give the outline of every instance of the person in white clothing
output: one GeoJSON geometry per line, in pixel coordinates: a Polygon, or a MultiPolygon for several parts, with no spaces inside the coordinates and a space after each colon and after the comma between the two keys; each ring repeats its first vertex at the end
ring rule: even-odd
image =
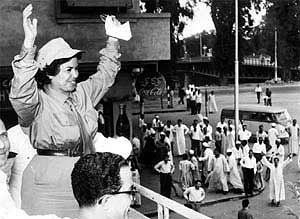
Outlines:
{"type": "Polygon", "coordinates": [[[25,169],[33,157],[36,153],[36,150],[32,146],[28,134],[28,128],[22,127],[19,125],[17,125],[12,127],[7,131],[8,139],[10,143],[11,151],[17,154],[12,167],[11,171],[11,175],[9,184],[10,192],[15,203],[18,208],[21,208],[21,195],[22,179],[23,173],[25,169]]]}
{"type": "Polygon", "coordinates": [[[184,197],[187,201],[186,206],[189,207],[198,212],[200,212],[200,205],[203,200],[204,200],[205,196],[205,192],[203,188],[201,188],[201,182],[200,180],[196,180],[195,183],[195,185],[186,189],[183,194],[184,197]]]}
{"type": "Polygon", "coordinates": [[[250,149],[248,144],[246,140],[245,140],[241,141],[241,142],[243,153],[243,157],[247,157],[249,153],[249,151],[250,149]]]}
{"type": "Polygon", "coordinates": [[[235,158],[233,154],[232,156],[232,149],[227,149],[227,159],[229,168],[229,172],[228,181],[233,188],[233,191],[237,193],[242,193],[244,188],[241,179],[238,169],[237,163],[235,158]]]}
{"type": "Polygon", "coordinates": [[[252,134],[249,130],[245,129],[247,128],[247,125],[245,124],[242,125],[242,130],[239,131],[238,134],[239,139],[241,142],[245,140],[248,141],[249,141],[250,138],[252,134]]]}
{"type": "Polygon", "coordinates": [[[206,180],[206,184],[208,181],[209,185],[208,190],[212,191],[213,189],[217,192],[221,192],[226,195],[229,191],[227,180],[227,174],[229,173],[229,169],[227,161],[224,155],[220,154],[219,150],[214,150],[214,154],[215,156],[210,164],[209,170],[210,172],[206,180]]]}
{"type": "Polygon", "coordinates": [[[204,162],[204,163],[202,171],[203,178],[206,179],[208,175],[208,168],[209,168],[214,157],[214,155],[213,151],[210,147],[210,145],[206,142],[203,143],[204,150],[203,157],[198,157],[199,162],[204,162]]]}
{"type": "Polygon", "coordinates": [[[264,128],[262,124],[260,125],[259,126],[259,130],[256,132],[257,142],[259,138],[262,137],[264,143],[265,141],[266,143],[266,137],[267,139],[268,135],[264,130],[264,128]]]}
{"type": "Polygon", "coordinates": [[[258,83],[257,86],[255,88],[255,92],[257,96],[257,104],[260,104],[260,101],[261,95],[263,91],[260,85],[258,83]]]}
{"type": "Polygon", "coordinates": [[[193,122],[192,126],[190,127],[190,131],[189,131],[191,139],[191,149],[195,151],[196,155],[198,155],[199,156],[201,151],[200,150],[200,142],[203,138],[204,135],[203,135],[202,131],[198,122],[199,121],[195,119],[193,122]]]}
{"type": "Polygon", "coordinates": [[[208,97],[208,103],[209,113],[214,113],[218,112],[218,110],[215,97],[214,92],[215,91],[211,91],[208,97]]]}
{"type": "Polygon", "coordinates": [[[223,133],[224,127],[226,127],[228,131],[228,125],[225,121],[225,117],[222,117],[220,122],[218,122],[216,127],[220,127],[223,133]]]}
{"type": "Polygon", "coordinates": [[[292,161],[292,155],[289,155],[287,160],[283,161],[285,162],[280,162],[278,157],[275,157],[273,160],[274,163],[270,163],[266,158],[264,155],[261,162],[270,169],[269,193],[269,197],[272,205],[276,205],[278,208],[280,205],[280,201],[285,200],[285,188],[283,175],[283,171],[284,167],[292,161]]]}
{"type": "Polygon", "coordinates": [[[200,90],[201,89],[197,89],[196,96],[196,113],[199,114],[201,113],[202,97],[202,94],[200,90]]]}
{"type": "Polygon", "coordinates": [[[279,158],[279,162],[283,162],[284,160],[285,151],[284,147],[281,143],[281,140],[280,139],[276,139],[275,144],[276,142],[276,147],[274,151],[273,156],[275,156],[279,158]]]}
{"type": "Polygon", "coordinates": [[[289,140],[289,152],[294,156],[298,155],[299,145],[299,141],[300,129],[296,119],[295,120],[294,118],[292,123],[287,129],[288,132],[290,137],[289,140]]]}
{"type": "Polygon", "coordinates": [[[268,131],[269,143],[271,147],[272,147],[270,152],[274,151],[276,146],[275,142],[279,135],[279,133],[277,129],[276,130],[276,125],[277,124],[273,123],[272,122],[271,127],[268,131]]]}
{"type": "Polygon", "coordinates": [[[261,137],[259,137],[258,142],[254,143],[252,150],[253,150],[254,157],[255,157],[257,161],[260,161],[261,159],[261,155],[262,153],[266,154],[266,147],[264,143],[263,142],[263,138],[261,137]]]}
{"type": "Polygon", "coordinates": [[[245,194],[251,196],[253,195],[254,183],[254,177],[256,173],[257,169],[255,156],[254,158],[252,150],[249,150],[249,155],[242,158],[241,163],[243,174],[244,182],[244,186],[245,194]]]}
{"type": "Polygon", "coordinates": [[[174,126],[173,131],[175,134],[175,138],[176,138],[175,142],[176,144],[174,148],[174,154],[177,155],[182,155],[186,153],[186,148],[185,135],[187,135],[189,130],[187,126],[184,124],[183,124],[181,119],[178,119],[177,124],[174,126]]]}

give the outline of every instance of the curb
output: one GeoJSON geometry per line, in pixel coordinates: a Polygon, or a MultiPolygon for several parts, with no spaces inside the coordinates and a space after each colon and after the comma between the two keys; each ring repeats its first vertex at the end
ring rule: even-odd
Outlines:
{"type": "MultiPolygon", "coordinates": [[[[147,111],[143,113],[146,114],[152,114],[165,113],[180,112],[185,112],[188,110],[184,109],[177,109],[179,110],[173,109],[174,110],[170,109],[165,109],[167,110],[159,110],[147,111]]],[[[133,112],[132,115],[138,115],[141,113],[137,112],[133,112]]]]}
{"type": "MultiPolygon", "coordinates": [[[[211,205],[228,201],[234,200],[238,200],[246,198],[251,198],[256,196],[260,194],[264,191],[265,187],[264,188],[260,190],[253,194],[253,196],[239,195],[241,196],[232,196],[219,199],[209,201],[201,203],[201,207],[203,206],[207,206],[211,205]]],[[[153,217],[157,215],[157,210],[153,210],[153,211],[147,213],[143,213],[145,216],[149,217],[153,217]]],[[[172,211],[171,209],[170,211],[172,211]]]]}

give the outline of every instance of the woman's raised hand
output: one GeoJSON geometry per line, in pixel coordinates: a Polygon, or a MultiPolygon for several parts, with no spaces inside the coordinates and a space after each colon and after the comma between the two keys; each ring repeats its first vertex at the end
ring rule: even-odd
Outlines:
{"type": "Polygon", "coordinates": [[[24,47],[27,48],[32,48],[34,45],[35,39],[37,35],[37,19],[34,18],[34,19],[29,18],[32,13],[33,8],[31,3],[23,10],[23,27],[25,36],[24,43],[24,47]]]}

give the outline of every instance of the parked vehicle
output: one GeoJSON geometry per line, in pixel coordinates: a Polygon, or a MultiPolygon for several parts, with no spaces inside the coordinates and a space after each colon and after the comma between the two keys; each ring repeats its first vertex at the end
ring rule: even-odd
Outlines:
{"type": "MultiPolygon", "coordinates": [[[[288,143],[289,134],[286,130],[287,127],[292,121],[291,117],[287,110],[287,109],[279,107],[274,107],[258,105],[248,105],[239,105],[239,119],[244,121],[243,122],[247,125],[247,129],[252,132],[252,136],[250,141],[255,141],[256,137],[256,133],[258,130],[259,125],[263,124],[265,132],[266,131],[271,128],[271,123],[276,123],[276,127],[279,133],[279,137],[282,141],[283,145],[284,144],[288,143]]],[[[231,120],[235,120],[235,113],[234,106],[229,106],[231,107],[226,107],[222,109],[221,114],[221,118],[225,118],[225,121],[231,120]]]]}

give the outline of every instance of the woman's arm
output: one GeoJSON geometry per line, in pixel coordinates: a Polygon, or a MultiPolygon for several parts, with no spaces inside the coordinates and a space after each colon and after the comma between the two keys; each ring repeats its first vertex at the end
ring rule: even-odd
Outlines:
{"type": "Polygon", "coordinates": [[[31,4],[24,9],[23,14],[23,27],[25,36],[23,45],[20,54],[14,57],[12,65],[14,76],[11,82],[11,90],[9,96],[12,105],[14,109],[18,115],[20,124],[25,127],[29,126],[37,115],[39,108],[40,104],[40,100],[36,81],[35,81],[34,77],[38,70],[37,64],[34,59],[36,48],[34,44],[37,33],[37,19],[32,19],[28,18],[31,16],[33,8],[31,4]]]}

